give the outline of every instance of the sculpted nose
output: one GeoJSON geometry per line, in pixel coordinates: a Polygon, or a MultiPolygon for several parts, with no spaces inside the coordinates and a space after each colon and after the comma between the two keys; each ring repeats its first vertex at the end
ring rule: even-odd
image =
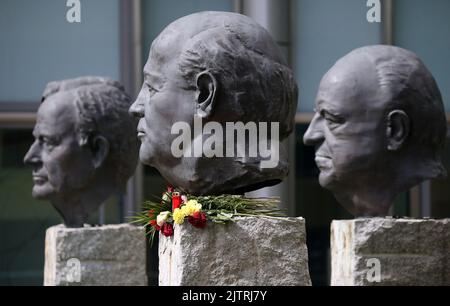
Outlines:
{"type": "Polygon", "coordinates": [[[41,160],[40,151],[38,147],[37,141],[35,141],[31,146],[24,158],[24,163],[27,165],[36,165],[42,162],[41,160]]]}
{"type": "Polygon", "coordinates": [[[323,126],[323,119],[320,115],[316,113],[313,118],[305,134],[304,133],[303,141],[305,145],[313,146],[319,144],[324,141],[323,126]]]}
{"type": "Polygon", "coordinates": [[[144,117],[144,108],[145,96],[143,92],[144,88],[142,88],[136,100],[131,106],[129,110],[129,114],[137,118],[141,118],[144,117]]]}

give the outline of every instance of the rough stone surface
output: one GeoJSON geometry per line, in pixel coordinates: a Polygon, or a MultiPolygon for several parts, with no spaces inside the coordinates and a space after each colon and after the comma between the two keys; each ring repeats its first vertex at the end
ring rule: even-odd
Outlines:
{"type": "Polygon", "coordinates": [[[365,218],[361,219],[333,221],[331,227],[331,244],[332,268],[331,285],[450,285],[450,219],[435,220],[431,219],[403,219],[381,218],[365,218]],[[373,276],[374,265],[367,262],[372,258],[378,259],[380,264],[380,282],[370,282],[367,276],[373,276]]]}
{"type": "Polygon", "coordinates": [[[143,228],[125,224],[107,225],[98,227],[68,228],[62,225],[53,226],[47,229],[45,245],[45,260],[44,285],[49,286],[91,285],[106,286],[117,285],[121,286],[130,285],[147,285],[146,264],[146,248],[145,233],[143,228]],[[80,269],[76,266],[78,260],[80,269]],[[81,279],[76,279],[78,274],[81,279]]]}
{"type": "Polygon", "coordinates": [[[308,255],[306,241],[305,222],[303,218],[287,218],[279,219],[252,217],[236,218],[234,223],[224,225],[209,223],[205,229],[197,229],[187,222],[179,226],[175,225],[174,236],[168,238],[160,235],[159,250],[159,285],[239,285],[243,286],[252,285],[266,285],[270,286],[285,285],[311,285],[308,267],[308,255]]]}

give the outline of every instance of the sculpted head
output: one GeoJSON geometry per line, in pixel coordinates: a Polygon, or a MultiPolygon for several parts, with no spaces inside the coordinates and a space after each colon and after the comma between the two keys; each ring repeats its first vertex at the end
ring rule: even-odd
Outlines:
{"type": "Polygon", "coordinates": [[[446,121],[441,94],[433,77],[418,57],[410,51],[392,46],[377,45],[356,49],[340,59],[323,77],[317,93],[315,115],[304,137],[305,144],[317,147],[315,160],[320,172],[319,181],[321,186],[332,191],[340,203],[356,216],[378,216],[386,215],[396,195],[425,180],[442,176],[446,174],[440,159],[440,153],[445,143],[446,131],[446,121]]]}
{"type": "MultiPolygon", "coordinates": [[[[287,158],[282,146],[273,167],[265,167],[261,163],[267,156],[263,157],[258,152],[257,156],[224,153],[230,147],[226,145],[226,124],[241,122],[259,128],[259,123],[266,122],[269,126],[267,147],[276,145],[290,134],[293,128],[297,99],[297,89],[292,72],[287,66],[276,43],[264,29],[248,17],[238,14],[223,12],[201,12],[178,19],[172,23],[153,41],[144,71],[144,82],[141,92],[129,111],[141,119],[137,128],[141,142],[140,153],[141,161],[156,168],[172,184],[192,194],[212,194],[242,192],[278,183],[287,175],[287,158]],[[205,153],[200,155],[190,154],[192,148],[205,148],[208,136],[214,134],[217,139],[212,149],[223,152],[223,156],[205,153]],[[183,127],[191,127],[192,145],[174,146],[180,136],[176,122],[186,123],[183,127]],[[198,133],[194,130],[195,120],[201,120],[206,133],[198,133]],[[278,123],[277,137],[271,136],[270,123],[278,123]],[[173,153],[182,150],[182,155],[173,153]]],[[[232,144],[241,149],[259,145],[245,143],[241,148],[236,136],[232,144]]]]}
{"type": "Polygon", "coordinates": [[[87,219],[90,213],[94,212],[112,193],[120,191],[124,188],[128,179],[133,175],[137,163],[138,147],[135,131],[136,123],[128,114],[128,109],[131,103],[122,86],[116,82],[102,77],[83,77],[79,78],[52,82],[48,84],[44,92],[41,105],[38,110],[36,124],[33,133],[35,139],[23,161],[32,167],[34,184],[32,192],[34,198],[49,200],[62,216],[66,225],[70,227],[81,227],[87,219]]]}

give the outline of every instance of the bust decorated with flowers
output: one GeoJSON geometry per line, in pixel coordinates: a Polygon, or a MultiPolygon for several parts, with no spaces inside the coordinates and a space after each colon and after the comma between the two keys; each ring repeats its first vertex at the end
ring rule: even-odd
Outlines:
{"type": "Polygon", "coordinates": [[[150,224],[150,234],[160,231],[165,236],[173,235],[173,225],[188,222],[194,227],[203,228],[208,227],[208,222],[221,223],[232,221],[233,216],[246,216],[279,214],[277,199],[247,199],[241,196],[247,192],[280,183],[288,174],[287,152],[281,144],[293,130],[297,100],[297,87],[293,74],[276,42],[262,26],[247,16],[235,13],[206,11],[192,14],[176,20],[167,26],[152,43],[147,62],[143,69],[144,79],[141,91],[128,112],[139,119],[137,130],[141,143],[139,156],[142,163],[157,169],[167,182],[177,188],[170,187],[157,202],[149,202],[144,205],[144,213],[137,218],[139,223],[150,224]]]}
{"type": "Polygon", "coordinates": [[[280,183],[288,174],[287,152],[281,144],[293,131],[297,100],[297,86],[293,74],[276,42],[263,27],[247,16],[229,12],[213,12],[208,11],[191,14],[176,20],[167,26],[152,43],[147,61],[143,70],[144,80],[141,91],[130,109],[130,113],[139,119],[137,130],[141,143],[139,155],[141,162],[157,169],[167,182],[192,195],[240,194],[280,183]]]}
{"type": "Polygon", "coordinates": [[[240,195],[194,196],[169,186],[158,201],[148,201],[144,203],[144,211],[136,218],[137,222],[145,225],[152,244],[155,233],[159,235],[158,253],[159,257],[159,285],[165,286],[170,285],[267,285],[310,285],[307,255],[305,223],[303,218],[292,218],[284,217],[282,211],[278,209],[278,199],[270,198],[246,198],[240,195]]]}
{"type": "Polygon", "coordinates": [[[135,217],[133,222],[148,226],[148,234],[152,243],[155,234],[159,231],[168,238],[174,234],[174,224],[182,225],[186,222],[197,228],[203,229],[207,226],[208,222],[222,224],[233,221],[232,218],[236,216],[262,216],[270,218],[276,218],[284,216],[282,210],[278,209],[278,204],[279,200],[275,198],[248,198],[238,195],[200,196],[193,196],[176,190],[169,185],[159,201],[148,201],[144,203],[143,210],[139,215],[135,217]]]}

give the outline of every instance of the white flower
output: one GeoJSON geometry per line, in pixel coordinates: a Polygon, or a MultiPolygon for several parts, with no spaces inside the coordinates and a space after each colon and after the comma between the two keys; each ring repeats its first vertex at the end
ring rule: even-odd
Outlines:
{"type": "Polygon", "coordinates": [[[170,212],[168,211],[164,211],[160,213],[157,217],[157,224],[158,226],[162,226],[165,223],[169,216],[170,212]]]}
{"type": "Polygon", "coordinates": [[[165,202],[169,201],[170,199],[168,194],[166,193],[168,192],[165,192],[162,197],[162,200],[165,202]]]}

